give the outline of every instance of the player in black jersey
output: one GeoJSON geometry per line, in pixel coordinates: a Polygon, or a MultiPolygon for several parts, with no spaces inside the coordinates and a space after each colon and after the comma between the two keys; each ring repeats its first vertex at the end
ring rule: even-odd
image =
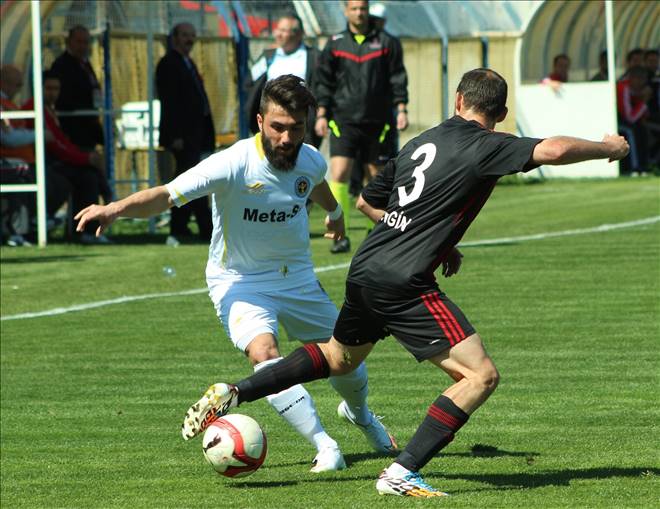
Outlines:
{"type": "Polygon", "coordinates": [[[325,344],[307,344],[282,360],[235,384],[214,384],[188,412],[183,427],[190,437],[196,435],[218,416],[241,403],[252,401],[282,390],[292,385],[351,371],[365,359],[377,341],[391,334],[420,361],[428,360],[449,374],[454,382],[431,404],[423,421],[405,449],[381,475],[376,486],[381,494],[423,497],[446,495],[423,482],[419,470],[453,439],[454,435],[497,386],[499,375],[480,338],[463,314],[438,288],[433,272],[441,266],[443,276],[449,277],[459,270],[462,256],[455,247],[488,198],[498,178],[511,173],[527,171],[541,164],[565,164],[599,158],[622,159],[630,150],[624,137],[608,134],[601,143],[561,136],[544,139],[521,138],[492,130],[506,115],[507,84],[500,75],[490,69],[476,69],[463,75],[456,94],[456,116],[412,139],[362,193],[358,207],[378,224],[356,253],[348,274],[345,299],[331,340],[325,344]]]}

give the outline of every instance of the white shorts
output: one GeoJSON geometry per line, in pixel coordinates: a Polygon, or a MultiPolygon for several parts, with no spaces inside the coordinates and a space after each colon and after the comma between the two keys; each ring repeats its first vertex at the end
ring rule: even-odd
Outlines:
{"type": "Polygon", "coordinates": [[[318,281],[296,288],[269,292],[242,289],[240,282],[228,285],[218,284],[209,287],[209,294],[216,310],[217,315],[234,345],[245,353],[250,342],[259,334],[270,333],[277,339],[279,322],[284,327],[290,338],[305,342],[326,340],[331,337],[338,314],[338,310],[318,281]]]}

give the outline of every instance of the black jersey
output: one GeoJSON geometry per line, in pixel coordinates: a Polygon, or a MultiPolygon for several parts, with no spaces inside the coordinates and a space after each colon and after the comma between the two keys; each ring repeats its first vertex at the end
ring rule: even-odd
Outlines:
{"type": "Polygon", "coordinates": [[[400,41],[387,32],[376,29],[372,24],[369,32],[361,43],[356,42],[356,36],[347,29],[329,39],[321,55],[316,75],[315,95],[319,105],[328,109],[328,117],[342,125],[349,123],[363,124],[368,123],[384,123],[390,120],[392,109],[396,104],[408,102],[407,83],[407,74],[404,66],[400,41]]]}
{"type": "Polygon", "coordinates": [[[390,160],[383,170],[362,192],[362,196],[369,205],[387,212],[360,247],[353,259],[347,280],[368,287],[409,293],[423,291],[436,284],[434,272],[459,241],[490,195],[499,177],[521,171],[529,171],[536,166],[529,163],[535,147],[542,139],[520,138],[509,134],[490,131],[478,123],[456,116],[421,134],[406,144],[395,159],[390,160]]]}

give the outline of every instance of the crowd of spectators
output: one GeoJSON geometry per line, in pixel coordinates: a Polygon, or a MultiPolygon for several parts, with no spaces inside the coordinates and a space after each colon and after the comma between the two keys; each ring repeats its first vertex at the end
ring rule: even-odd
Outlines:
{"type": "MultiPolygon", "coordinates": [[[[649,49],[635,48],[626,53],[625,70],[617,79],[616,86],[618,129],[620,134],[626,138],[630,146],[629,155],[621,161],[621,175],[626,176],[646,175],[660,170],[660,74],[658,49],[649,49]]],[[[552,72],[541,81],[542,84],[549,85],[556,91],[560,90],[562,84],[569,81],[570,58],[564,54],[554,56],[552,72]]],[[[608,56],[605,49],[599,56],[599,70],[589,81],[608,81],[608,56]]]]}
{"type": "MultiPolygon", "coordinates": [[[[66,39],[66,49],[55,61],[51,69],[44,72],[42,78],[45,139],[46,212],[50,224],[56,224],[55,213],[68,201],[69,215],[91,204],[112,201],[112,192],[105,174],[103,153],[103,132],[97,115],[59,117],[58,112],[88,110],[94,110],[100,106],[100,87],[89,61],[90,33],[85,27],[79,25],[71,28],[66,39]]],[[[0,156],[2,160],[2,183],[35,183],[35,133],[33,120],[4,120],[2,124],[2,136],[0,140],[0,156]]],[[[2,236],[12,246],[29,245],[36,236],[36,195],[27,193],[13,194],[3,195],[2,236]]],[[[1,104],[4,111],[35,110],[34,98],[30,98],[21,105],[14,103],[14,96],[23,86],[24,72],[13,64],[2,65],[0,73],[1,104]]],[[[107,236],[95,236],[96,225],[91,224],[74,239],[84,244],[111,243],[107,236]]],[[[73,236],[73,223],[68,233],[73,236]]]]}
{"type": "MultiPolygon", "coordinates": [[[[261,92],[266,81],[289,72],[305,80],[318,99],[319,109],[310,113],[305,141],[318,148],[324,136],[330,137],[330,185],[338,201],[350,209],[349,194],[359,193],[360,187],[382,167],[382,163],[398,152],[398,131],[407,128],[407,81],[400,41],[385,30],[386,8],[380,3],[353,0],[346,3],[346,30],[330,38],[323,52],[304,43],[302,21],[294,12],[278,18],[274,32],[275,45],[258,58],[244,87],[248,98],[244,114],[249,119],[252,131],[257,132],[256,120],[261,92]],[[366,86],[357,91],[359,82],[366,86]]],[[[90,60],[90,31],[79,24],[68,31],[66,49],[43,75],[48,224],[57,224],[55,213],[66,203],[72,213],[92,203],[110,202],[114,196],[105,174],[103,151],[103,128],[96,112],[103,106],[101,86],[90,60]]],[[[168,51],[158,64],[155,75],[157,95],[161,102],[160,146],[174,158],[178,175],[215,151],[215,134],[212,114],[203,79],[190,55],[197,36],[193,25],[186,22],[175,25],[168,38],[168,51]]],[[[617,80],[617,104],[619,131],[630,142],[630,154],[621,163],[621,175],[644,175],[660,166],[660,74],[657,49],[634,48],[626,54],[626,70],[617,80]]],[[[1,124],[2,183],[34,182],[35,142],[34,121],[4,120],[1,124]]],[[[2,239],[13,245],[29,244],[35,236],[35,198],[31,193],[3,194],[2,239]]],[[[200,199],[171,212],[169,246],[192,236],[188,223],[194,214],[201,239],[207,241],[212,229],[208,200],[200,199]]],[[[0,103],[3,110],[34,109],[33,98],[18,106],[13,99],[23,85],[25,73],[14,65],[4,64],[0,74],[0,103]]],[[[571,60],[565,53],[554,56],[551,71],[541,82],[558,92],[569,79],[571,60]]],[[[110,243],[108,237],[95,237],[92,225],[74,238],[82,243],[110,243]]],[[[599,69],[590,81],[608,80],[608,52],[599,54],[599,69]]],[[[332,252],[350,251],[349,237],[333,247],[332,252]]]]}

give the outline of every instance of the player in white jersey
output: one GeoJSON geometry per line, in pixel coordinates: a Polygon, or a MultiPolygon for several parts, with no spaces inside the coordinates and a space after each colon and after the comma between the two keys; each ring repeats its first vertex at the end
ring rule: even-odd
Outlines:
{"type": "MultiPolygon", "coordinates": [[[[328,212],[326,237],[338,240],[344,237],[343,213],[325,182],[326,163],[316,149],[303,143],[307,112],[316,101],[299,77],[285,75],[268,82],[263,91],[258,119],[260,133],[211,156],[167,184],[138,192],[118,202],[87,207],[76,215],[79,230],[91,221],[99,221],[98,236],[118,217],[147,217],[210,194],[212,198],[213,231],[206,271],[209,292],[217,313],[235,346],[244,352],[257,371],[281,360],[277,339],[278,323],[282,324],[290,336],[303,342],[326,342],[332,335],[337,309],[320,285],[314,273],[310,253],[308,219],[304,204],[309,197],[328,212]]],[[[300,384],[268,397],[268,401],[279,414],[317,448],[312,472],[345,469],[345,462],[337,444],[322,427],[311,396],[300,384]]],[[[367,368],[363,365],[350,375],[329,378],[331,385],[344,398],[338,408],[339,415],[359,427],[375,450],[384,453],[396,452],[396,442],[367,406],[367,368]]],[[[212,414],[201,426],[206,428],[215,418],[212,414]]]]}

